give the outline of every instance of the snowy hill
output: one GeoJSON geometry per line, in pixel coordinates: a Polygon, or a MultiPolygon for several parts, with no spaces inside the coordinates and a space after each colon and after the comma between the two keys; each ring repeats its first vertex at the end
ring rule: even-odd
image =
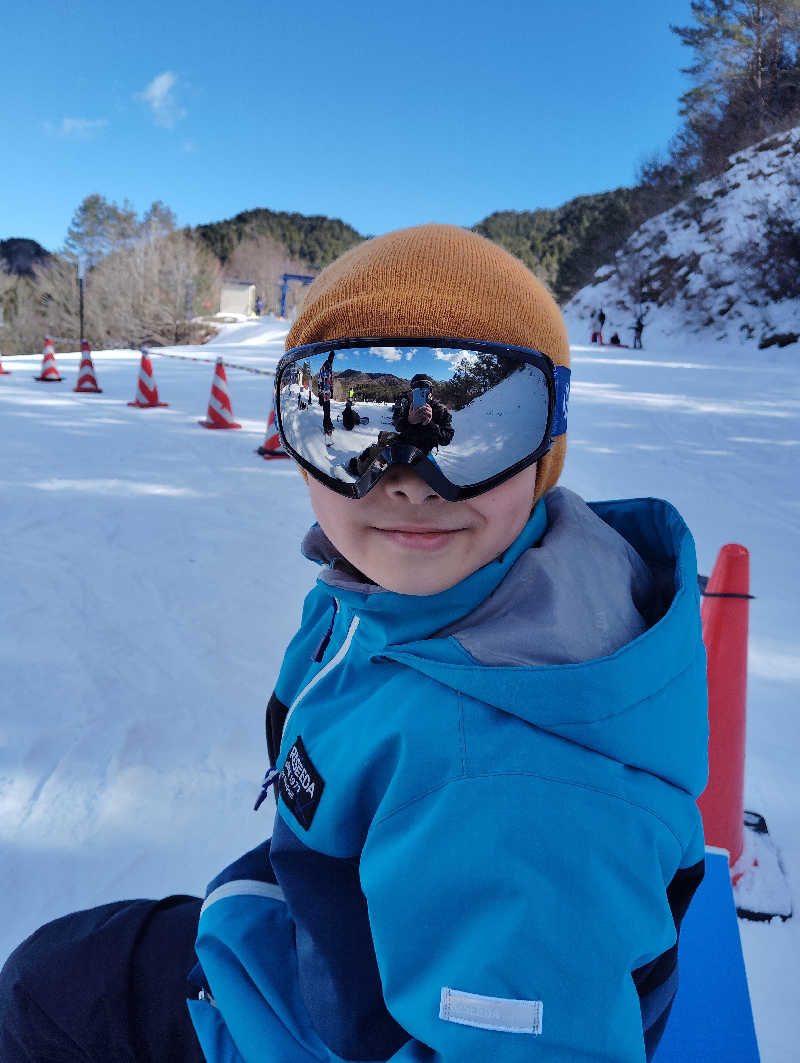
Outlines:
{"type": "MultiPolygon", "coordinates": [[[[613,261],[598,269],[591,283],[579,291],[564,307],[571,336],[583,343],[589,338],[589,314],[602,306],[607,316],[603,334],[606,341],[616,330],[624,344],[631,344],[632,327],[641,306],[645,313],[645,342],[710,340],[751,346],[782,346],[797,341],[800,330],[800,298],[778,298],[768,290],[776,268],[768,253],[770,231],[800,219],[800,127],[767,139],[730,157],[728,169],[720,176],[697,185],[692,195],[671,209],[647,221],[627,241],[613,261]]],[[[800,295],[796,281],[794,295],[800,295]]]]}

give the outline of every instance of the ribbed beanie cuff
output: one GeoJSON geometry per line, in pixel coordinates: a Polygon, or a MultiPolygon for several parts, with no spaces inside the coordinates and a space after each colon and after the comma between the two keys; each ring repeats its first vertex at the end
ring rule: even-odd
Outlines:
{"type": "MultiPolygon", "coordinates": [[[[287,337],[286,349],[325,340],[375,336],[418,337],[449,337],[505,343],[536,349],[548,355],[556,365],[568,366],[570,359],[565,327],[558,306],[542,284],[520,261],[487,239],[452,225],[429,224],[386,234],[356,246],[323,270],[309,287],[300,312],[287,337]]],[[[561,436],[538,464],[534,501],[558,481],[566,451],[566,436],[561,436]]]]}

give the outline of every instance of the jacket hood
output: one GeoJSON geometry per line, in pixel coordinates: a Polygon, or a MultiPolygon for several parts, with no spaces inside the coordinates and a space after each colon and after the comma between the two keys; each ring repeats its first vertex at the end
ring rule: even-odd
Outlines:
{"type": "Polygon", "coordinates": [[[359,632],[373,655],[396,660],[455,690],[628,765],[651,772],[696,795],[705,784],[707,721],[697,710],[696,685],[705,660],[701,636],[694,542],[678,511],[664,500],[642,499],[587,503],[562,487],[541,498],[523,532],[502,556],[447,591],[425,598],[395,594],[369,583],[340,557],[317,525],[302,544],[307,557],[327,566],[319,578],[329,592],[360,616],[359,632]]]}

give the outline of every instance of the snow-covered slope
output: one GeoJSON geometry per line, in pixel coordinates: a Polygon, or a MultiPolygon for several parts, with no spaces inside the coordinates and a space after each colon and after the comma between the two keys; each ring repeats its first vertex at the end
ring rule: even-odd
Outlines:
{"type": "Polygon", "coordinates": [[[762,268],[752,268],[752,250],[763,247],[769,219],[792,219],[800,228],[800,126],[733,155],[726,172],[697,186],[692,195],[670,210],[647,221],[628,240],[612,262],[598,269],[592,281],[570,300],[564,309],[571,337],[582,343],[589,339],[589,314],[600,307],[608,315],[603,332],[606,342],[616,330],[624,344],[632,344],[632,327],[641,307],[645,313],[645,343],[667,340],[670,345],[711,339],[753,347],[768,342],[783,342],[800,332],[800,299],[787,299],[777,302],[764,296],[762,268]]]}
{"type": "MultiPolygon", "coordinates": [[[[213,365],[153,355],[155,378],[167,409],[137,410],[125,405],[135,394],[138,365],[136,352],[103,352],[94,358],[103,395],[73,394],[79,356],[58,355],[64,384],[35,383],[41,356],[3,360],[12,375],[0,377],[0,897],[0,958],[39,923],[67,911],[121,897],[200,891],[222,865],[270,833],[270,809],[251,812],[265,765],[264,706],[317,568],[299,555],[299,540],[313,518],[305,485],[289,461],[264,462],[253,451],[263,441],[272,378],[229,368],[229,388],[239,431],[208,432],[196,424],[207,408],[213,365]]],[[[681,509],[696,537],[701,571],[709,572],[721,544],[738,540],[751,550],[752,584],[746,806],[765,814],[796,892],[800,877],[800,652],[797,639],[797,593],[800,586],[800,397],[795,348],[745,351],[697,342],[690,357],[679,343],[633,353],[573,345],[573,388],[565,484],[590,499],[648,495],[667,497],[681,509]]],[[[793,1063],[797,1058],[795,1016],[800,1005],[800,916],[785,923],[740,925],[764,1063],[793,1063]]],[[[282,352],[280,329],[269,323],[223,334],[194,355],[212,360],[218,350],[233,362],[269,370],[282,352]]]]}

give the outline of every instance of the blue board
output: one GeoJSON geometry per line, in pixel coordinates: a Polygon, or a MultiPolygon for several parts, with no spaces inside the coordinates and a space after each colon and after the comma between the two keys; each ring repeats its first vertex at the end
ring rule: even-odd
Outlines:
{"type": "Polygon", "coordinates": [[[705,877],[692,902],[682,924],[679,948],[679,987],[667,1026],[652,1063],[758,1063],[759,1057],[726,852],[707,849],[705,877]]]}

